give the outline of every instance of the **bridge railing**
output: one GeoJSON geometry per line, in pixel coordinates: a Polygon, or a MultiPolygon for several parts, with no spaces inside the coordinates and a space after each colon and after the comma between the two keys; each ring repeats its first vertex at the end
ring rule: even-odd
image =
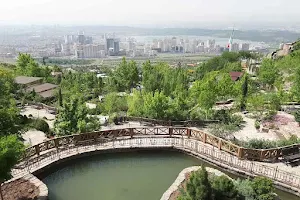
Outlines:
{"type": "Polygon", "coordinates": [[[188,130],[180,129],[176,131],[182,131],[182,134],[174,134],[170,136],[163,132],[159,132],[157,127],[148,130],[144,128],[131,128],[126,131],[126,136],[120,134],[119,130],[114,130],[90,134],[95,136],[86,136],[78,135],[60,138],[53,143],[59,145],[43,151],[40,151],[38,157],[37,154],[26,159],[17,168],[13,170],[13,174],[15,177],[24,175],[29,172],[34,172],[52,163],[71,156],[83,153],[94,151],[109,149],[145,147],[171,147],[191,153],[219,166],[225,168],[251,176],[266,176],[273,180],[278,184],[284,187],[294,188],[296,190],[300,191],[300,176],[292,173],[281,170],[276,167],[253,161],[243,160],[235,155],[222,150],[218,147],[203,142],[197,138],[188,137],[188,130]],[[107,137],[100,139],[94,135],[102,134],[107,137]],[[109,137],[110,134],[120,135],[117,137],[109,137]],[[148,134],[139,134],[144,130],[148,134]],[[79,140],[84,138],[86,140],[79,140]]]}
{"type": "Polygon", "coordinates": [[[210,145],[235,156],[241,159],[257,161],[266,161],[271,162],[277,161],[281,157],[289,153],[289,149],[294,148],[299,149],[299,145],[293,145],[279,148],[267,149],[254,149],[244,148],[236,145],[231,142],[199,130],[192,129],[188,128],[170,127],[144,127],[142,128],[133,128],[117,129],[86,133],[67,136],[55,138],[30,147],[26,149],[25,153],[22,160],[34,156],[40,156],[41,153],[47,151],[51,149],[55,149],[60,148],[67,145],[80,145],[80,144],[88,141],[93,142],[99,142],[109,140],[114,140],[119,137],[127,136],[132,137],[139,135],[166,135],[170,137],[174,135],[184,137],[192,138],[194,139],[210,145]]]}

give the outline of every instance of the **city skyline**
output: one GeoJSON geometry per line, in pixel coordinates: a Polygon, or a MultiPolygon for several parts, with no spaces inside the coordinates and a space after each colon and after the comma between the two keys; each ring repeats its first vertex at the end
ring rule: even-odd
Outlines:
{"type": "Polygon", "coordinates": [[[12,0],[4,3],[0,10],[0,24],[4,25],[29,24],[43,24],[47,25],[52,24],[75,25],[86,24],[98,24],[119,26],[152,27],[222,27],[235,26],[243,28],[250,26],[256,27],[263,26],[270,27],[287,28],[298,25],[300,14],[297,9],[300,5],[300,2],[296,0],[268,0],[262,1],[256,0],[250,1],[230,0],[226,1],[218,0],[212,0],[208,1],[200,0],[175,0],[171,2],[164,0],[140,1],[134,0],[129,0],[125,2],[120,0],[112,0],[102,1],[90,0],[86,2],[75,2],[71,0],[29,0],[25,2],[21,0],[12,0]]]}

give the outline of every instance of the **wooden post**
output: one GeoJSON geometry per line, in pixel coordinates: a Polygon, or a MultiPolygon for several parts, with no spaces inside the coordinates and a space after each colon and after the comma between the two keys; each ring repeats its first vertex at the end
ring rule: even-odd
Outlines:
{"type": "Polygon", "coordinates": [[[238,149],[238,158],[242,158],[243,153],[243,149],[244,148],[240,147],[238,149]]]}
{"type": "Polygon", "coordinates": [[[37,154],[39,157],[40,153],[40,150],[39,145],[35,145],[36,156],[37,154]]]}
{"type": "Polygon", "coordinates": [[[222,139],[219,139],[218,146],[219,150],[223,149],[222,148],[222,139]]]}
{"type": "Polygon", "coordinates": [[[191,129],[187,128],[187,135],[189,139],[191,135],[191,129]]]}
{"type": "Polygon", "coordinates": [[[207,138],[207,134],[205,132],[203,138],[203,143],[206,143],[207,138]]]}
{"type": "Polygon", "coordinates": [[[173,133],[173,128],[169,128],[169,136],[171,137],[173,133]]]}
{"type": "Polygon", "coordinates": [[[133,138],[133,133],[134,135],[133,130],[133,128],[128,129],[130,130],[130,137],[133,138]]]}

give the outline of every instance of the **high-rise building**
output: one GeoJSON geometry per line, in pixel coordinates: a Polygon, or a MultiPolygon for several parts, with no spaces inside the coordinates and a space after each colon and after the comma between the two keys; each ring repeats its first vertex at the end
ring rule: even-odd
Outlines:
{"type": "Polygon", "coordinates": [[[241,50],[244,51],[249,51],[250,47],[250,44],[248,43],[243,43],[241,46],[241,50]]]}
{"type": "Polygon", "coordinates": [[[173,37],[171,42],[171,46],[174,47],[177,45],[177,38],[175,37],[173,37]]]}
{"type": "Polygon", "coordinates": [[[239,44],[237,43],[233,43],[231,49],[232,52],[238,52],[239,50],[239,44]]]}
{"type": "Polygon", "coordinates": [[[82,45],[86,44],[85,43],[85,39],[86,41],[84,33],[79,33],[78,36],[78,43],[82,45]]]}
{"type": "Polygon", "coordinates": [[[157,46],[157,47],[161,49],[161,51],[164,51],[164,42],[161,40],[159,40],[157,46]]]}
{"type": "Polygon", "coordinates": [[[113,50],[115,54],[119,53],[120,49],[120,42],[118,41],[114,41],[114,43],[113,50]]]}
{"type": "Polygon", "coordinates": [[[212,40],[207,40],[207,46],[206,47],[210,49],[211,49],[215,47],[215,40],[214,39],[212,40]]]}
{"type": "Polygon", "coordinates": [[[108,53],[109,49],[113,49],[114,47],[114,39],[112,38],[107,38],[106,41],[106,49],[108,53]]]}

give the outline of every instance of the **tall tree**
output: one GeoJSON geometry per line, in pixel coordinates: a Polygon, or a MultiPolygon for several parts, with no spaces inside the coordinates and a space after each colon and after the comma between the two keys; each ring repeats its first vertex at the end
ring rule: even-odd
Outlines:
{"type": "Polygon", "coordinates": [[[12,98],[12,94],[15,90],[14,83],[12,75],[12,72],[3,68],[0,68],[0,136],[18,133],[20,126],[18,126],[19,118],[19,111],[16,106],[15,103],[14,99],[12,98]]]}
{"type": "Polygon", "coordinates": [[[64,102],[63,106],[60,110],[58,114],[54,124],[55,132],[59,135],[69,135],[77,133],[81,133],[86,132],[98,130],[100,129],[100,123],[98,119],[93,117],[89,116],[88,115],[87,109],[80,99],[74,97],[68,102],[64,102]]]}
{"type": "Polygon", "coordinates": [[[135,88],[139,81],[139,74],[136,62],[134,61],[127,62],[124,56],[120,64],[119,65],[111,78],[113,79],[112,82],[115,86],[119,92],[129,91],[132,89],[130,88],[135,88]]]}
{"type": "Polygon", "coordinates": [[[169,115],[167,111],[169,110],[170,106],[170,98],[163,94],[163,92],[160,92],[156,91],[153,96],[151,93],[146,93],[148,94],[144,95],[144,115],[149,118],[158,119],[167,119],[169,115]]]}
{"type": "Polygon", "coordinates": [[[244,110],[246,107],[246,100],[248,93],[248,76],[249,75],[245,74],[243,79],[242,88],[242,93],[240,106],[241,110],[244,110]]]}

